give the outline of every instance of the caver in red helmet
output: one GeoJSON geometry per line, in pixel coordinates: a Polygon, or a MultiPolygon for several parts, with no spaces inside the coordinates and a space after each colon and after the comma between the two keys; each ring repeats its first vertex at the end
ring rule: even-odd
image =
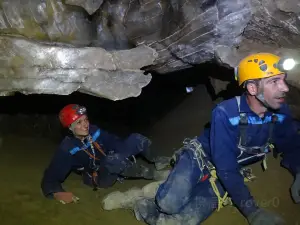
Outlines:
{"type": "Polygon", "coordinates": [[[86,108],[82,106],[75,104],[69,104],[62,109],[59,114],[59,119],[63,127],[68,127],[74,122],[84,115],[86,115],[86,108]]]}

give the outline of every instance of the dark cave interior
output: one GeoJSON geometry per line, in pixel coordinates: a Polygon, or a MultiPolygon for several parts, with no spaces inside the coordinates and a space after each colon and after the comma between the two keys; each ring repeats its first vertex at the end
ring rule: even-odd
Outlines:
{"type": "Polygon", "coordinates": [[[203,84],[214,101],[217,97],[209,78],[210,77],[228,81],[232,81],[227,87],[225,92],[220,93],[221,97],[226,99],[236,94],[238,90],[233,77],[233,70],[221,66],[216,63],[210,62],[184,70],[166,74],[160,74],[152,73],[152,80],[147,86],[143,88],[140,96],[118,101],[113,101],[76,92],[68,96],[36,94],[28,95],[17,93],[13,96],[0,97],[0,114],[11,115],[9,116],[25,115],[30,116],[51,115],[57,117],[59,110],[67,104],[74,103],[84,105],[87,109],[90,120],[94,123],[100,124],[103,129],[111,130],[120,135],[136,131],[141,132],[145,131],[161,118],[184,100],[190,94],[186,92],[186,87],[196,87],[203,84]]]}

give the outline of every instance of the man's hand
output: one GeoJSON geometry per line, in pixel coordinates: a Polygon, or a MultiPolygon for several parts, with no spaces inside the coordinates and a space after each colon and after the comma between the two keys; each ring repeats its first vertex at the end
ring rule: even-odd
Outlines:
{"type": "Polygon", "coordinates": [[[247,218],[248,221],[250,225],[286,225],[285,221],[278,215],[272,212],[262,209],[258,209],[258,210],[250,214],[247,218]]]}
{"type": "Polygon", "coordinates": [[[63,204],[65,204],[69,203],[74,202],[76,203],[79,199],[79,198],[75,196],[70,192],[58,192],[53,194],[54,198],[55,199],[59,201],[63,204]]]}
{"type": "Polygon", "coordinates": [[[300,173],[298,173],[295,178],[295,180],[292,186],[291,187],[291,194],[293,199],[295,203],[300,203],[300,173]]]}

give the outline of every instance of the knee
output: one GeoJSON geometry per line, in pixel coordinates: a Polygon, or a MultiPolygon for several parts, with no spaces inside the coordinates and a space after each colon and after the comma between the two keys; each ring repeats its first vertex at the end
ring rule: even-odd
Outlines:
{"type": "Polygon", "coordinates": [[[135,153],[146,151],[149,147],[151,144],[151,140],[148,138],[138,133],[133,133],[128,137],[127,141],[128,145],[132,147],[132,149],[133,149],[137,148],[138,152],[135,153]]]}
{"type": "Polygon", "coordinates": [[[177,162],[181,161],[185,161],[189,162],[189,166],[191,164],[194,158],[194,153],[190,149],[184,148],[182,149],[181,149],[175,153],[175,157],[177,162]]]}
{"type": "Polygon", "coordinates": [[[132,133],[128,136],[128,140],[135,142],[138,142],[149,141],[149,139],[141,134],[137,133],[132,133]]]}

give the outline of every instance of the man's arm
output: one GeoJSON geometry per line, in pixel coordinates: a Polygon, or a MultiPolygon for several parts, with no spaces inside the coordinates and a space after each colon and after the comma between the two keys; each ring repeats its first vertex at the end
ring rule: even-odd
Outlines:
{"type": "Polygon", "coordinates": [[[236,143],[237,138],[232,126],[229,121],[229,119],[225,111],[222,107],[217,107],[213,110],[210,137],[211,155],[214,166],[215,165],[218,177],[228,193],[232,199],[233,202],[246,217],[258,209],[252,196],[251,196],[247,186],[244,183],[244,179],[240,172],[240,168],[237,161],[237,155],[234,150],[237,148],[236,143]]]}
{"type": "Polygon", "coordinates": [[[277,152],[282,153],[282,158],[281,165],[290,171],[294,176],[300,173],[300,135],[298,134],[296,125],[293,120],[291,113],[287,105],[283,109],[284,117],[282,122],[279,117],[279,124],[275,126],[274,139],[275,144],[277,152]]]}
{"type": "Polygon", "coordinates": [[[61,149],[58,149],[53,158],[50,164],[44,173],[41,184],[42,191],[45,196],[49,198],[53,198],[53,194],[59,192],[65,192],[61,185],[70,172],[72,167],[72,157],[68,152],[61,149]]]}

